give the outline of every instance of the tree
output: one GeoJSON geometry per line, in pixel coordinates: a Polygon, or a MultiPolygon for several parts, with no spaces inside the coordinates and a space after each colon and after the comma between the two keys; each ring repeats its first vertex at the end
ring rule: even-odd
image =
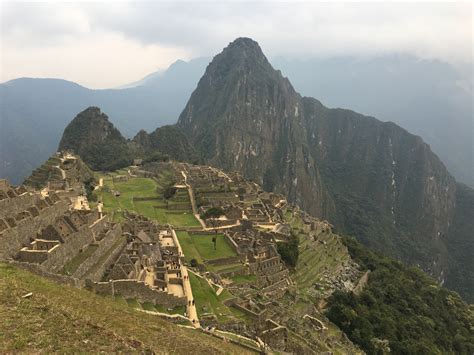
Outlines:
{"type": "Polygon", "coordinates": [[[201,219],[206,220],[210,218],[217,218],[225,214],[224,210],[222,208],[218,207],[212,207],[210,208],[200,215],[201,219]]]}

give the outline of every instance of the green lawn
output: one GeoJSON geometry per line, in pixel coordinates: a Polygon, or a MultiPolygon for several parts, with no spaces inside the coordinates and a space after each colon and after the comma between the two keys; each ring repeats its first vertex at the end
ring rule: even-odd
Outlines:
{"type": "Polygon", "coordinates": [[[179,211],[178,213],[168,212],[166,210],[165,215],[168,221],[165,223],[169,223],[176,226],[187,227],[197,227],[201,226],[199,222],[192,213],[191,209],[190,211],[184,212],[179,211]]]}
{"type": "Polygon", "coordinates": [[[223,321],[234,318],[234,315],[230,309],[222,302],[233,296],[229,292],[225,290],[218,296],[216,294],[213,288],[210,287],[206,280],[198,277],[192,273],[189,273],[189,277],[191,284],[194,299],[196,304],[196,308],[199,316],[206,313],[212,313],[216,315],[220,321],[223,321]]]}
{"type": "Polygon", "coordinates": [[[191,235],[192,241],[202,258],[208,260],[230,257],[237,255],[227,242],[224,235],[220,234],[210,234],[206,235],[191,235]],[[214,249],[214,244],[212,241],[213,236],[217,238],[216,243],[216,249],[214,249]]]}
{"type": "Polygon", "coordinates": [[[188,232],[182,231],[177,231],[177,236],[179,240],[181,247],[182,247],[185,258],[189,261],[193,259],[196,259],[199,264],[203,264],[203,260],[202,260],[201,256],[195,246],[191,237],[188,232]]]}
{"type": "Polygon", "coordinates": [[[187,260],[196,259],[199,263],[203,263],[204,260],[211,260],[235,256],[237,255],[230,246],[225,238],[223,234],[192,235],[187,232],[179,231],[177,234],[184,253],[187,260]],[[216,250],[214,250],[214,245],[211,239],[215,236],[217,239],[216,246],[216,250]]]}
{"type": "Polygon", "coordinates": [[[171,183],[172,175],[170,171],[164,171],[159,176],[158,182],[150,178],[131,178],[127,181],[121,182],[113,182],[112,177],[108,176],[104,177],[104,190],[97,191],[97,194],[104,204],[104,212],[114,213],[114,220],[121,220],[121,215],[118,211],[128,210],[136,212],[164,224],[168,223],[178,227],[187,227],[200,226],[200,224],[194,216],[192,212],[188,194],[186,190],[179,190],[174,197],[169,200],[170,204],[181,204],[185,209],[178,211],[171,211],[166,208],[167,201],[164,200],[161,192],[163,188],[171,183]],[[147,197],[154,198],[153,200],[140,201],[133,198],[147,197]],[[120,196],[114,196],[110,190],[120,191],[120,196]]]}
{"type": "Polygon", "coordinates": [[[254,275],[239,275],[231,278],[232,281],[236,283],[245,283],[243,284],[251,283],[255,283],[256,281],[256,276],[254,275]]]}

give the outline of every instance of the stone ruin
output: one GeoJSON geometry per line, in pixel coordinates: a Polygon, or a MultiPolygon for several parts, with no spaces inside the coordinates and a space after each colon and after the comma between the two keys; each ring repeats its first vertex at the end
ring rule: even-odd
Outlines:
{"type": "Polygon", "coordinates": [[[178,248],[177,238],[173,230],[168,227],[159,225],[143,216],[130,213],[125,213],[126,221],[123,228],[127,241],[125,245],[105,272],[100,282],[87,282],[87,287],[96,293],[118,295],[128,298],[136,299],[141,302],[150,302],[168,307],[183,306],[187,304],[187,300],[183,286],[181,256],[178,248]]]}
{"type": "Polygon", "coordinates": [[[226,174],[217,169],[205,166],[198,166],[186,164],[175,164],[175,175],[181,185],[190,186],[193,190],[199,214],[201,215],[211,208],[220,207],[224,213],[220,218],[210,218],[205,221],[207,228],[228,227],[247,221],[258,227],[273,229],[275,225],[284,221],[284,215],[288,202],[279,194],[264,192],[259,185],[245,180],[238,173],[226,174]]]}
{"type": "Polygon", "coordinates": [[[34,170],[30,176],[25,180],[24,184],[34,189],[41,189],[45,188],[49,191],[74,191],[77,193],[82,193],[84,182],[93,181],[94,177],[92,172],[87,166],[79,157],[68,151],[57,152],[38,168],[34,170]]]}

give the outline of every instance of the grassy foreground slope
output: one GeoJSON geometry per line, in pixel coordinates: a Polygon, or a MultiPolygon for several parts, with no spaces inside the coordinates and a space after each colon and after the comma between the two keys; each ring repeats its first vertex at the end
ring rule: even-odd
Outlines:
{"type": "Polygon", "coordinates": [[[149,350],[161,353],[244,353],[245,349],[227,343],[198,331],[178,326],[153,315],[137,311],[123,303],[115,302],[112,297],[101,297],[86,291],[55,283],[10,265],[0,264],[0,350],[7,352],[25,351],[30,352],[86,352],[145,351],[149,350]],[[31,292],[32,296],[28,298],[21,297],[31,292]]]}

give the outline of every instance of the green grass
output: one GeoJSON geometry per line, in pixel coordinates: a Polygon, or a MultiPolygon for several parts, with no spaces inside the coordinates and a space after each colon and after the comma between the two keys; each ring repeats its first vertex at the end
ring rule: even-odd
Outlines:
{"type": "Polygon", "coordinates": [[[0,263],[0,349],[5,353],[70,353],[79,352],[84,353],[115,352],[132,353],[130,352],[181,353],[242,353],[248,350],[194,330],[180,327],[157,316],[147,314],[129,307],[126,302],[117,302],[111,297],[102,297],[85,290],[58,284],[22,270],[0,263]],[[28,292],[32,293],[31,298],[21,298],[28,292]]]}
{"type": "Polygon", "coordinates": [[[191,210],[187,212],[171,213],[167,212],[166,214],[167,222],[165,223],[169,223],[175,226],[188,227],[197,227],[201,226],[193,214],[191,210]]]}
{"type": "Polygon", "coordinates": [[[251,283],[255,283],[256,279],[256,276],[254,275],[239,275],[231,278],[232,281],[236,283],[245,283],[243,284],[251,283]]]}
{"type": "Polygon", "coordinates": [[[177,231],[177,236],[181,246],[182,247],[185,258],[188,262],[193,259],[196,259],[199,264],[203,264],[203,261],[200,254],[196,248],[191,237],[188,232],[182,231],[177,231]]]}
{"type": "Polygon", "coordinates": [[[219,273],[224,273],[226,272],[237,271],[241,270],[245,267],[239,262],[236,263],[220,265],[208,265],[208,269],[211,271],[219,273]]]}
{"type": "Polygon", "coordinates": [[[206,260],[218,259],[235,256],[237,255],[228,243],[223,234],[218,234],[194,235],[180,230],[177,234],[186,259],[189,261],[194,258],[201,264],[206,260]],[[213,236],[217,238],[216,246],[216,250],[214,250],[214,245],[212,241],[213,236]]]}
{"type": "Polygon", "coordinates": [[[222,302],[233,296],[225,290],[218,296],[216,294],[213,288],[210,287],[206,280],[198,277],[190,272],[189,276],[197,311],[199,316],[206,313],[212,313],[216,315],[219,321],[224,321],[235,318],[232,311],[222,302]]]}
{"type": "Polygon", "coordinates": [[[141,306],[137,300],[135,299],[126,299],[126,301],[128,305],[129,306],[133,308],[140,309],[141,307],[141,306]]]}
{"type": "Polygon", "coordinates": [[[155,305],[156,312],[157,311],[162,313],[173,314],[177,314],[184,315],[186,308],[185,306],[177,306],[171,309],[168,308],[161,305],[155,305]]]}
{"type": "Polygon", "coordinates": [[[114,213],[114,220],[119,221],[123,218],[119,211],[127,210],[134,211],[158,222],[164,224],[168,223],[178,227],[198,227],[201,225],[194,216],[192,212],[188,194],[185,190],[177,192],[176,196],[169,200],[169,204],[178,204],[187,209],[177,211],[167,210],[167,203],[162,196],[162,192],[163,187],[169,185],[172,181],[172,176],[171,172],[165,171],[159,177],[158,182],[150,178],[131,178],[127,181],[114,183],[111,177],[104,177],[104,189],[97,192],[98,197],[104,202],[104,212],[114,213]],[[141,201],[133,200],[138,197],[150,197],[154,200],[141,201]],[[120,191],[120,196],[114,196],[110,190],[120,191]]]}
{"type": "Polygon", "coordinates": [[[62,274],[68,275],[72,275],[84,261],[92,255],[98,247],[97,245],[90,245],[81,253],[80,253],[70,261],[64,265],[63,269],[61,271],[62,274]]]}
{"type": "Polygon", "coordinates": [[[252,347],[257,351],[259,351],[258,343],[256,341],[252,341],[251,339],[242,338],[238,336],[235,334],[230,334],[226,332],[217,331],[218,333],[219,334],[229,339],[231,339],[238,342],[242,344],[245,344],[252,347]]]}

